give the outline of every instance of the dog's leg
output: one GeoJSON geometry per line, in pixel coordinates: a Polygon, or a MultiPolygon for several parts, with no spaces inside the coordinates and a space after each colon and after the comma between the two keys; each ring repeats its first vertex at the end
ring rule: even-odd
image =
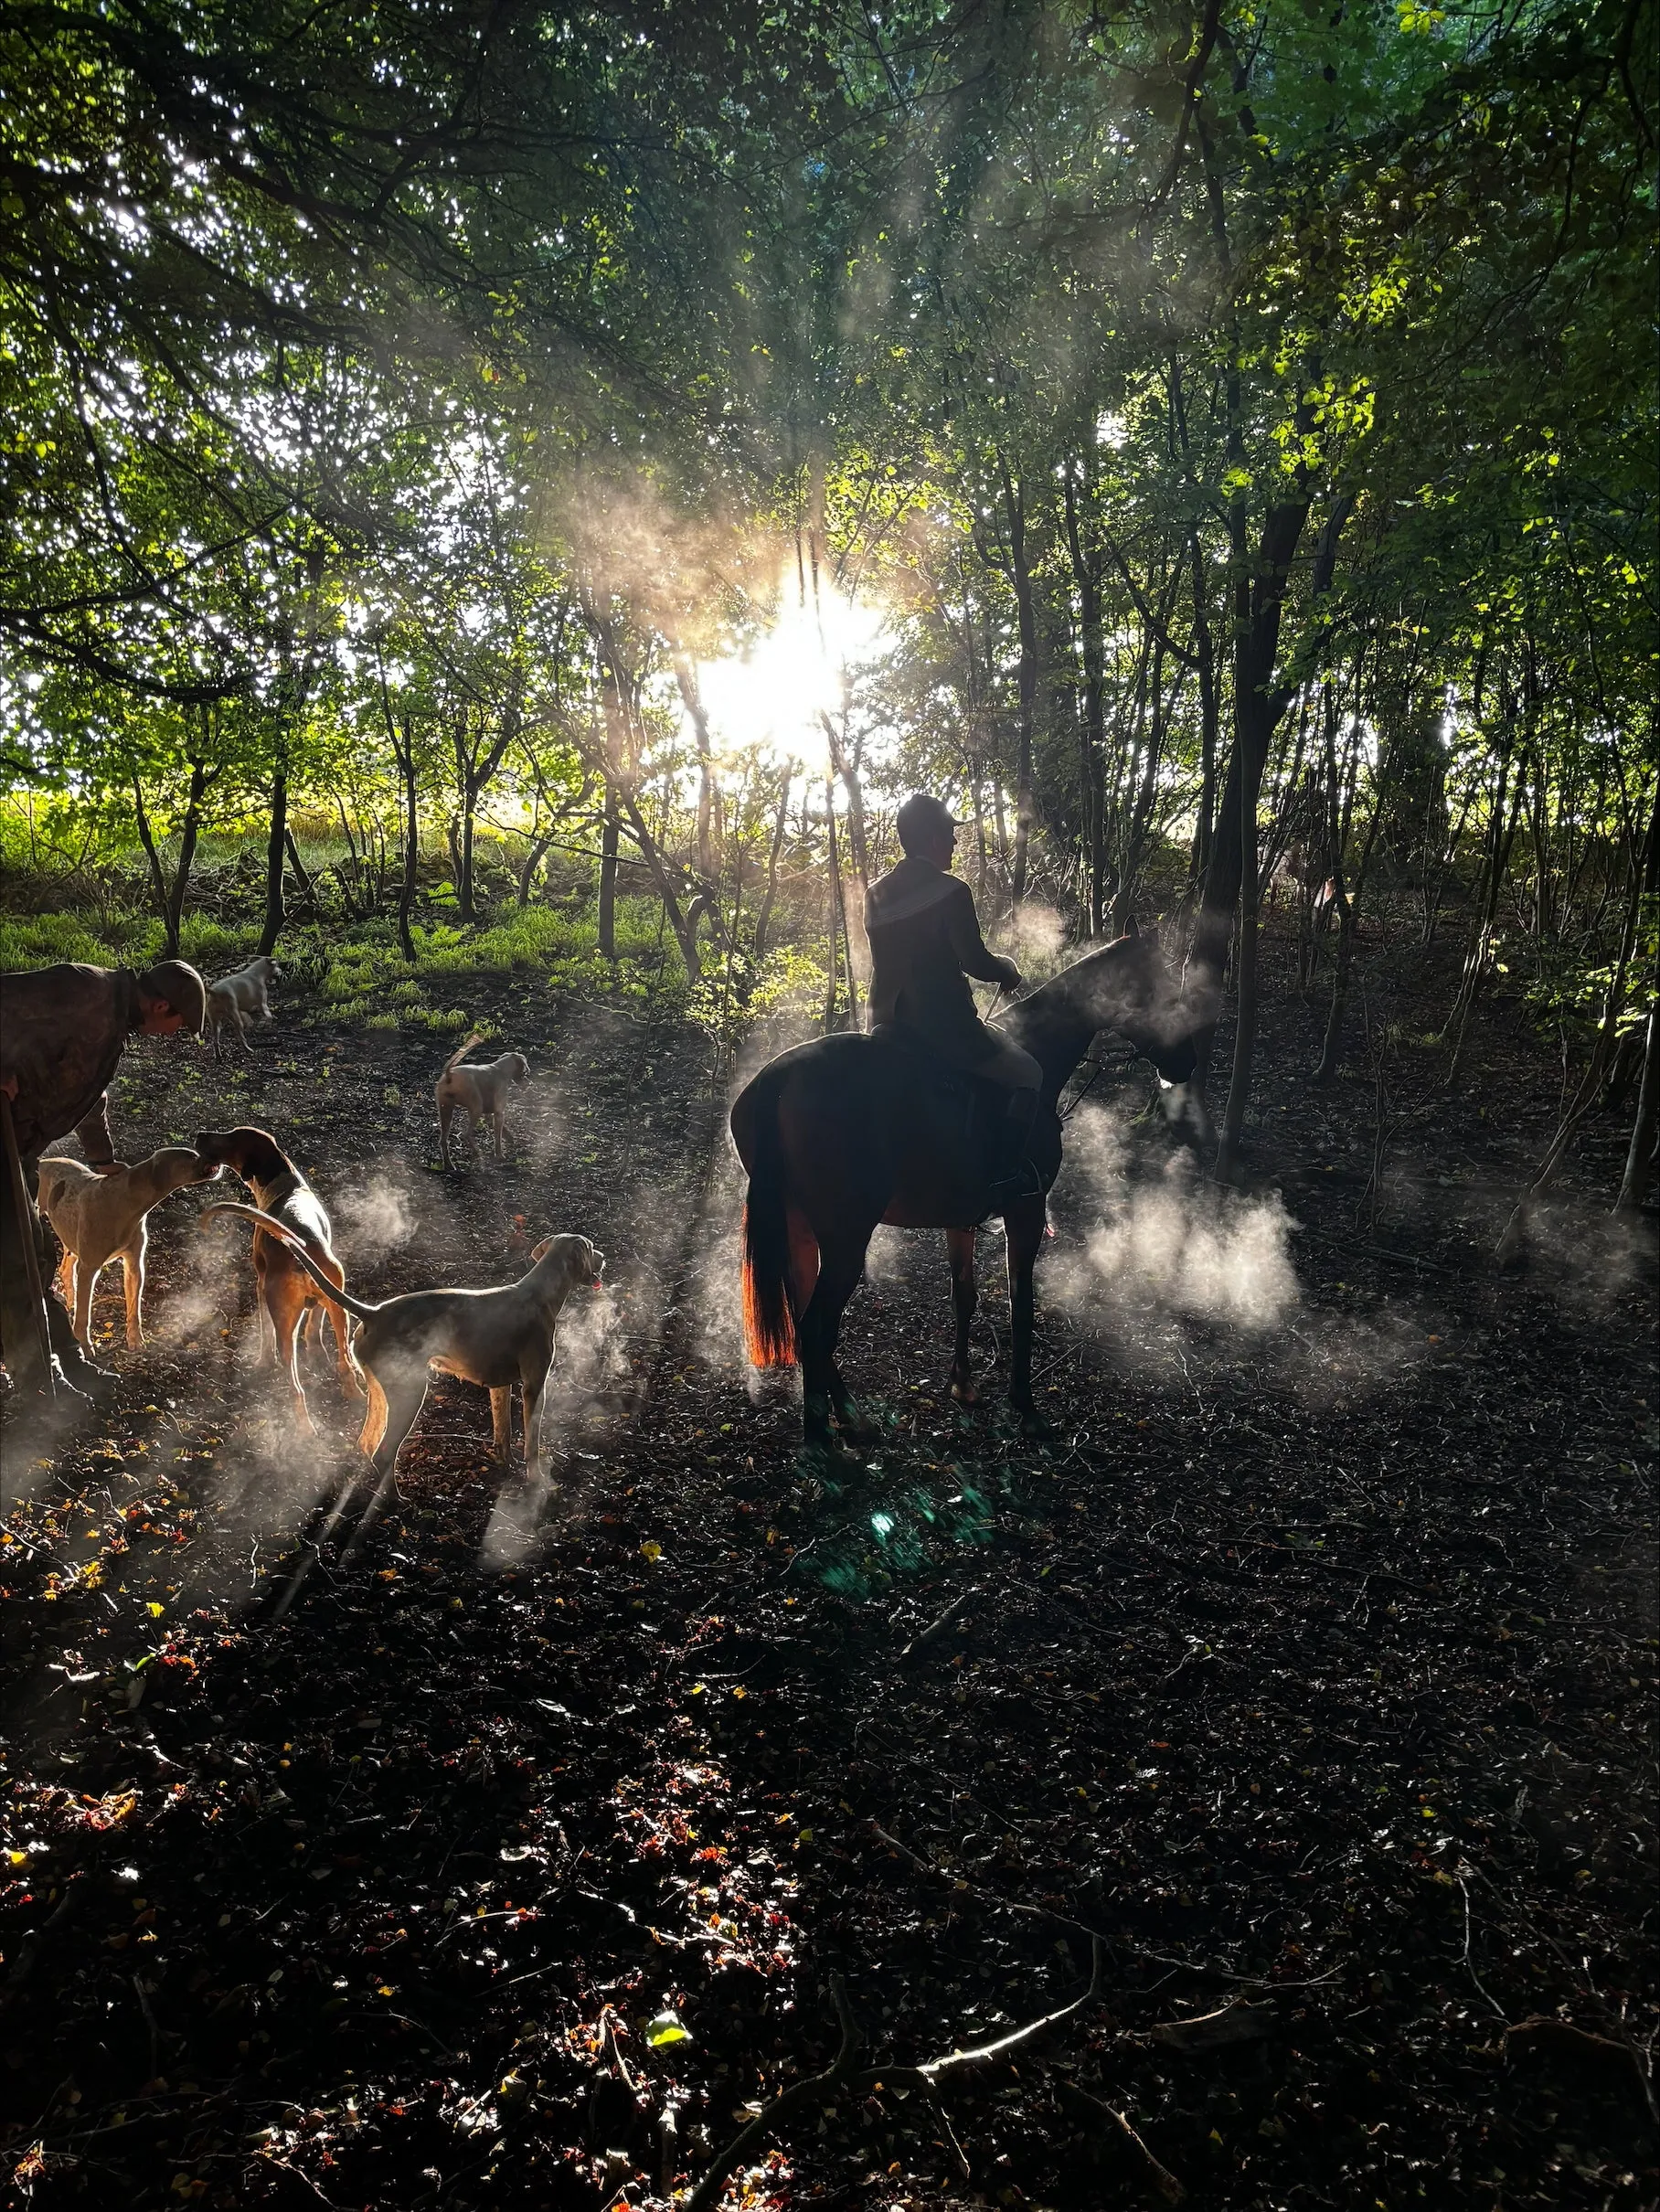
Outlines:
{"type": "Polygon", "coordinates": [[[498,1162],[504,1159],[504,1122],[501,1111],[498,1107],[493,1113],[495,1155],[498,1162]]]}
{"type": "Polygon", "coordinates": [[[286,1375],[298,1420],[306,1431],[315,1432],[298,1368],[299,1331],[304,1306],[304,1291],[296,1271],[273,1271],[267,1279],[278,1368],[286,1375]]]}
{"type": "Polygon", "coordinates": [[[452,1103],[447,1099],[441,1099],[439,1102],[439,1111],[441,1140],[441,1158],[443,1168],[448,1171],[452,1165],[450,1144],[450,1131],[454,1110],[452,1103]]]}
{"type": "Polygon", "coordinates": [[[255,1370],[261,1370],[275,1360],[274,1328],[270,1306],[271,1288],[263,1245],[267,1240],[257,1235],[253,1249],[256,1282],[255,1310],[258,1339],[254,1365],[255,1370]]]}
{"type": "Polygon", "coordinates": [[[250,1045],[248,1038],[247,1028],[240,1006],[237,1005],[234,1009],[238,1037],[246,1056],[252,1057],[250,1045]]]}
{"type": "Polygon", "coordinates": [[[551,1371],[551,1346],[547,1346],[521,1358],[521,1380],[527,1480],[546,1477],[548,1468],[543,1431],[546,1389],[551,1371]],[[541,1355],[539,1367],[537,1363],[537,1353],[541,1355]]]}
{"type": "Polygon", "coordinates": [[[142,1348],[145,1342],[142,1321],[142,1301],[144,1283],[147,1246],[147,1232],[142,1218],[133,1240],[122,1253],[125,1298],[127,1346],[130,1351],[142,1348]]]}
{"type": "MultiPolygon", "coordinates": [[[[363,1392],[362,1371],[352,1349],[349,1323],[345,1309],[328,1299],[326,1293],[319,1292],[322,1304],[334,1332],[336,1348],[336,1373],[342,1388],[349,1395],[362,1396],[363,1392]]],[[[337,1261],[331,1259],[321,1263],[335,1287],[344,1288],[344,1271],[337,1261]]],[[[319,1322],[318,1335],[321,1341],[321,1325],[319,1322]]]]}
{"type": "Polygon", "coordinates": [[[367,1382],[367,1407],[358,1441],[360,1450],[372,1458],[386,1432],[388,1418],[388,1399],[378,1377],[371,1368],[366,1371],[367,1382]]]}
{"type": "Polygon", "coordinates": [[[511,1387],[490,1389],[495,1456],[503,1467],[510,1466],[512,1454],[511,1387]]]}
{"type": "Polygon", "coordinates": [[[412,1429],[426,1397],[429,1378],[425,1364],[388,1366],[377,1377],[384,1394],[387,1410],[384,1432],[373,1456],[374,1465],[383,1476],[394,1473],[399,1449],[412,1429]]]}
{"type": "Polygon", "coordinates": [[[91,1266],[77,1259],[75,1265],[74,1288],[73,1333],[83,1347],[91,1350],[90,1311],[101,1266],[91,1266]]]}

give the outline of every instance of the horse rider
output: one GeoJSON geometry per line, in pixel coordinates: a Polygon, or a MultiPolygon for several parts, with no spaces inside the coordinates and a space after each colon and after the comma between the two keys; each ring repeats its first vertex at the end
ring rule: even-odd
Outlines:
{"type": "Polygon", "coordinates": [[[0,1090],[9,1105],[3,1124],[5,1158],[0,1164],[0,1352],[16,1389],[28,1393],[64,1387],[101,1405],[116,1379],[86,1360],[59,1300],[43,1291],[53,1271],[35,1198],[39,1157],[48,1146],[74,1133],[90,1165],[105,1171],[118,1166],[109,1126],[107,1089],[131,1035],[201,1034],[206,1010],[205,985],[196,970],[180,960],[166,960],[137,974],[74,962],[0,973],[0,1090]],[[49,1342],[52,1357],[49,1377],[44,1346],[49,1342]],[[27,1238],[37,1264],[28,1266],[27,1238]]]}
{"type": "Polygon", "coordinates": [[[905,857],[868,888],[864,916],[873,964],[869,1000],[874,1030],[920,1044],[933,1058],[990,1087],[1006,1101],[995,1122],[990,1197],[995,1210],[1022,1196],[1041,1196],[1041,1180],[1025,1154],[1043,1073],[1034,1058],[982,1022],[967,982],[970,977],[1017,990],[1023,979],[1014,962],[995,954],[984,943],[972,890],[951,871],[957,824],[944,803],[928,793],[915,793],[899,807],[895,828],[905,857]]]}

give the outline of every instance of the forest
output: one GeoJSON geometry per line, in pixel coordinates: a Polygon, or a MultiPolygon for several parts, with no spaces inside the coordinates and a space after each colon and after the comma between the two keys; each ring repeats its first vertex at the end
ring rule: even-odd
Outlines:
{"type": "Polygon", "coordinates": [[[1654,1810],[1660,789],[1656,297],[1660,22],[1651,0],[617,0],[316,7],[292,0],[18,0],[0,28],[0,970],[275,967],[262,1021],[131,1041],[109,1095],[120,1160],[255,1126],[316,1185],[355,1296],[513,1283],[560,1231],[604,1252],[604,1286],[571,1293],[542,1403],[543,1469],[494,1460],[480,1389],[444,1374],[369,1510],[344,1343],[303,1346],[303,1392],[263,1375],[246,1224],[206,1218],[235,1177],[157,1207],[141,1336],[111,1260],[85,1339],[113,1395],[89,1414],[34,1406],[5,1357],[0,2172],[19,2206],[704,2208],[1643,2207],[1660,2202],[1654,1810]],[[979,996],[988,1020],[1134,936],[1184,1011],[1194,1111],[1105,1031],[1053,1104],[1065,1155],[1039,1229],[1032,1418],[1018,1423],[1020,1294],[987,1226],[963,1392],[939,1230],[880,1227],[842,1336],[869,1433],[802,1448],[798,1384],[745,1358],[732,1100],[774,1053],[870,1025],[869,888],[900,859],[894,817],[915,791],[944,800],[986,940],[1024,981],[979,996]],[[431,1088],[463,1050],[526,1056],[500,1126],[441,1140],[431,1088]]]}

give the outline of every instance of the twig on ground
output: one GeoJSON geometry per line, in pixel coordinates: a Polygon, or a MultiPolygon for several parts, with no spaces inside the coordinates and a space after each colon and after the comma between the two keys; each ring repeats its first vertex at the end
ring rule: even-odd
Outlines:
{"type": "Polygon", "coordinates": [[[1081,2118],[1112,2122],[1122,2137],[1144,2161],[1148,2180],[1168,2204],[1178,2205],[1186,2199],[1186,2189],[1178,2177],[1163,2165],[1124,2112],[1071,2083],[1058,2083],[1059,2102],[1081,2118]]]}
{"type": "Polygon", "coordinates": [[[718,2154],[686,2199],[686,2212],[705,2212],[717,2199],[729,2175],[782,2119],[815,2097],[838,2089],[850,2078],[863,2038],[839,1973],[830,1975],[830,1994],[841,2028],[840,2047],[829,2067],[792,2085],[779,2094],[718,2154]]]}
{"type": "MultiPolygon", "coordinates": [[[[728,2176],[787,2113],[816,2095],[851,2084],[876,2090],[894,2086],[922,2093],[932,2105],[941,2082],[1004,2059],[1052,2027],[1095,2002],[1100,1994],[1102,1951],[1099,1941],[1093,1946],[1091,1982],[1083,1994],[1065,2005],[1025,2024],[989,2044],[952,2051],[917,2066],[877,2066],[856,2074],[853,2067],[863,2039],[839,1974],[831,1977],[831,1992],[842,2026],[842,2045],[830,2067],[780,2093],[740,2133],[712,2163],[686,2201],[686,2212],[707,2212],[728,2176]]],[[[966,2177],[967,2163],[953,2136],[952,2143],[966,2177]]]]}
{"type": "Polygon", "coordinates": [[[942,1635],[963,1613],[979,1592],[980,1586],[976,1584],[962,1594],[933,1621],[905,1645],[900,1654],[901,1658],[907,1658],[925,1648],[942,1635]]]}
{"type": "Polygon", "coordinates": [[[640,2086],[633,2076],[620,2046],[617,2019],[612,2007],[608,2005],[601,2008],[600,2018],[602,2043],[607,2037],[622,2081],[631,2095],[638,2096],[640,2086]]]}
{"type": "Polygon", "coordinates": [[[1196,1977],[1252,1989],[1304,1987],[1334,1977],[1337,1969],[1306,1983],[1270,1983],[1262,1977],[1239,1974],[1223,1968],[1155,1952],[1121,1937],[1107,1934],[1052,1908],[1024,1903],[953,1874],[920,1854],[872,1820],[867,1824],[876,1836],[920,1869],[970,1894],[981,1902],[1030,1918],[1043,1920],[1089,1938],[1092,1944],[1106,1944],[1128,1957],[1186,1973],[1196,1977]]]}
{"type": "Polygon", "coordinates": [[[873,2079],[932,2090],[941,2080],[996,2062],[1056,2025],[1095,2002],[1100,1995],[1102,1945],[1099,1939],[1092,1945],[1091,1983],[1081,1995],[1054,2012],[1037,2017],[993,2042],[965,2050],[958,2049],[915,2068],[876,2068],[873,2079]]]}

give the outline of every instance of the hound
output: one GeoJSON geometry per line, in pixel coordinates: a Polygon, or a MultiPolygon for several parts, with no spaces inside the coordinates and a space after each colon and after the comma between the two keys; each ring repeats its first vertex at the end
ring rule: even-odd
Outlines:
{"type": "Polygon", "coordinates": [[[510,1052],[489,1064],[463,1067],[459,1065],[466,1052],[482,1040],[479,1033],[474,1031],[449,1058],[434,1088],[441,1130],[441,1154],[445,1169],[452,1167],[449,1140],[451,1121],[458,1110],[469,1115],[474,1125],[481,1125],[487,1115],[493,1121],[495,1157],[504,1157],[503,1093],[512,1086],[528,1079],[528,1064],[523,1053],[510,1052]]]}
{"type": "Polygon", "coordinates": [[[207,993],[207,1020],[211,1032],[215,1059],[220,1058],[222,1030],[233,1026],[245,1053],[252,1054],[247,1037],[247,1018],[256,1017],[263,1026],[272,1022],[268,989],[281,973],[274,960],[260,955],[240,969],[213,983],[207,993]]]}
{"type": "MultiPolygon", "coordinates": [[[[359,1443],[383,1478],[395,1469],[398,1452],[419,1417],[432,1367],[490,1390],[495,1454],[504,1465],[511,1456],[511,1388],[516,1380],[522,1388],[527,1473],[545,1473],[548,1454],[541,1417],[545,1384],[552,1364],[557,1318],[570,1292],[585,1284],[600,1288],[604,1256],[584,1237],[566,1233],[544,1239],[534,1250],[531,1271],[512,1285],[490,1290],[437,1289],[410,1292],[374,1304],[333,1287],[333,1295],[360,1324],[355,1347],[368,1381],[368,1401],[359,1443]]],[[[286,1224],[261,1209],[224,1202],[207,1210],[252,1218],[263,1238],[282,1240],[297,1264],[321,1286],[326,1279],[311,1251],[286,1224]]]]}
{"type": "Polygon", "coordinates": [[[198,1133],[195,1144],[206,1161],[229,1167],[252,1189],[266,1218],[287,1233],[280,1238],[263,1230],[253,1239],[252,1255],[258,1287],[261,1366],[267,1362],[267,1326],[271,1334],[271,1356],[287,1376],[301,1425],[314,1432],[298,1368],[298,1337],[307,1306],[320,1303],[335,1330],[340,1386],[350,1394],[361,1395],[361,1371],[352,1351],[346,1311],[341,1302],[345,1273],[332,1249],[332,1230],[328,1214],[306,1178],[267,1133],[250,1126],[229,1131],[198,1133]],[[295,1264],[296,1246],[315,1263],[306,1270],[295,1264]]]}
{"type": "Polygon", "coordinates": [[[143,1161],[101,1174],[78,1161],[56,1155],[41,1161],[38,1173],[38,1203],[65,1248],[57,1287],[71,1313],[74,1335],[89,1349],[90,1308],[98,1279],[104,1266],[119,1255],[123,1265],[127,1348],[136,1351],[145,1343],[142,1319],[149,1211],[178,1188],[218,1179],[223,1170],[189,1147],[165,1147],[143,1161]]]}

